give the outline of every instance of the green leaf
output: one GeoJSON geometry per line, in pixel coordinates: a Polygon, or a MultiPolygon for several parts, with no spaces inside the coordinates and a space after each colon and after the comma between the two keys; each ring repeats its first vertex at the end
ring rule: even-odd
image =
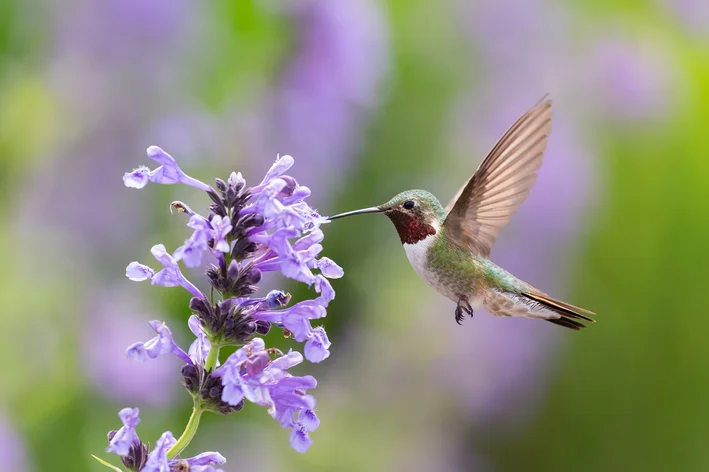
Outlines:
{"type": "Polygon", "coordinates": [[[121,469],[111,464],[92,454],[92,457],[102,464],[103,465],[115,471],[119,472],[123,472],[121,469]]]}

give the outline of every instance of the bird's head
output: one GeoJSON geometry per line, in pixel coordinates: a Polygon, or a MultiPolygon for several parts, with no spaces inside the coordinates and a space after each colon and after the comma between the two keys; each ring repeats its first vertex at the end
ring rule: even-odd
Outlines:
{"type": "Polygon", "coordinates": [[[429,236],[437,234],[445,217],[445,212],[437,198],[429,192],[422,190],[408,190],[398,194],[387,202],[379,206],[361,209],[336,215],[329,218],[331,220],[353,215],[371,213],[382,213],[389,217],[397,230],[402,244],[415,244],[429,236]]]}

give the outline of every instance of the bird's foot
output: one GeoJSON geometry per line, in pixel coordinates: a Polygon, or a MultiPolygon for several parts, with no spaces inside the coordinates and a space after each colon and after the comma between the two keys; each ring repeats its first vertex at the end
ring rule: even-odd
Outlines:
{"type": "Polygon", "coordinates": [[[473,310],[468,301],[467,297],[460,297],[457,304],[455,311],[455,319],[457,324],[461,325],[464,318],[463,312],[467,313],[472,319],[473,315],[473,310]]]}

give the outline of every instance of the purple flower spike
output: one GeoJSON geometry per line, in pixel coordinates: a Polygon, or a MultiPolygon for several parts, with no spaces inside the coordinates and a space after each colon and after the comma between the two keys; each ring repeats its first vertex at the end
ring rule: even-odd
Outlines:
{"type": "Polygon", "coordinates": [[[323,327],[317,327],[312,330],[312,334],[306,343],[304,349],[305,358],[309,361],[315,363],[319,363],[330,356],[329,348],[331,344],[323,327]]]}
{"type": "Polygon", "coordinates": [[[126,277],[133,281],[140,281],[149,280],[153,278],[154,272],[151,268],[147,266],[134,261],[127,266],[126,271],[126,277]]]}
{"type": "Polygon", "coordinates": [[[150,171],[146,166],[141,166],[130,172],[124,174],[123,179],[125,187],[140,189],[146,186],[149,181],[150,175],[150,171]]]}
{"type": "Polygon", "coordinates": [[[159,244],[151,247],[151,252],[155,258],[164,266],[164,269],[155,274],[150,281],[154,285],[159,285],[167,287],[181,286],[191,292],[195,297],[204,298],[204,296],[199,289],[186,279],[181,272],[176,260],[167,252],[164,245],[159,244]]]}
{"type": "Polygon", "coordinates": [[[170,330],[164,322],[156,321],[151,321],[150,325],[158,335],[144,343],[135,343],[127,349],[127,354],[128,358],[143,362],[149,359],[154,359],[164,354],[171,353],[187,363],[192,363],[190,356],[181,349],[174,341],[170,330]]]}
{"type": "Polygon", "coordinates": [[[168,431],[163,433],[156,443],[154,448],[148,456],[146,463],[141,472],[170,472],[171,468],[168,459],[167,454],[169,449],[177,442],[171,432],[168,431]]]}
{"type": "MultiPolygon", "coordinates": [[[[262,339],[252,337],[266,335],[274,325],[304,345],[303,353],[310,362],[320,362],[329,357],[330,340],[322,327],[313,328],[311,320],[327,316],[326,306],[336,295],[327,278],[340,278],[344,271],[331,259],[320,256],[324,234],[318,227],[326,221],[304,201],[312,192],[285,173],[295,163],[290,156],[279,157],[258,186],[249,188],[240,173],[232,173],[227,180],[217,179],[214,189],[184,174],[171,156],[158,147],[150,147],[147,154],[162,165],[153,171],[144,166],[123,177],[128,187],[142,188],[149,182],[168,184],[182,183],[206,190],[211,200],[208,219],[179,201],[172,202],[171,208],[190,216],[187,225],[194,232],[171,255],[161,243],[151,247],[151,253],[163,267],[159,271],[135,261],[126,267],[126,276],[130,279],[168,287],[181,286],[193,295],[189,306],[193,313],[187,324],[195,338],[186,352],[176,344],[168,325],[159,321],[149,322],[156,335],[148,341],[135,343],[127,349],[128,358],[143,361],[171,353],[185,363],[181,369],[182,383],[204,410],[228,415],[241,410],[247,401],[263,407],[285,428],[291,428],[291,446],[303,453],[313,444],[308,434],[318,428],[320,421],[314,411],[316,400],[306,392],[318,384],[313,376],[296,377],[288,370],[304,361],[304,355],[294,350],[272,359],[277,350],[267,349],[262,339]],[[304,300],[289,307],[291,295],[275,289],[263,297],[254,297],[263,272],[280,271],[283,275],[308,284],[319,294],[315,299],[304,300]],[[204,252],[210,252],[218,260],[205,271],[212,290],[208,298],[182,274],[179,261],[188,267],[201,266],[204,252]],[[220,365],[218,357],[210,358],[217,343],[221,346],[241,346],[220,365]]],[[[169,460],[167,454],[176,441],[170,432],[164,432],[152,451],[134,435],[134,425],[126,422],[120,433],[110,432],[110,448],[133,455],[120,457],[126,468],[143,472],[172,472],[188,468],[193,472],[223,472],[218,466],[226,461],[217,452],[206,452],[192,458],[169,460]]],[[[180,440],[174,454],[179,456],[185,441],[180,440]]]]}
{"type": "Polygon", "coordinates": [[[150,172],[150,181],[162,184],[176,184],[180,183],[194,187],[204,191],[208,191],[212,188],[204,183],[185,174],[178,166],[174,158],[165,152],[159,146],[150,146],[147,150],[147,156],[161,164],[161,166],[150,172]]]}
{"type": "Polygon", "coordinates": [[[113,453],[122,456],[126,456],[129,454],[131,445],[140,442],[134,428],[140,423],[139,412],[139,408],[124,408],[119,413],[119,417],[123,425],[111,439],[105,452],[113,453]]]}

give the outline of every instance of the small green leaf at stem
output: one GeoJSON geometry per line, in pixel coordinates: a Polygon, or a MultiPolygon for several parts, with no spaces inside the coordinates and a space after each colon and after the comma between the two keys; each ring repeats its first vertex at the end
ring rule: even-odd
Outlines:
{"type": "Polygon", "coordinates": [[[98,462],[107,467],[115,471],[119,472],[123,472],[121,469],[111,464],[96,456],[92,454],[92,457],[98,461],[98,462]]]}

